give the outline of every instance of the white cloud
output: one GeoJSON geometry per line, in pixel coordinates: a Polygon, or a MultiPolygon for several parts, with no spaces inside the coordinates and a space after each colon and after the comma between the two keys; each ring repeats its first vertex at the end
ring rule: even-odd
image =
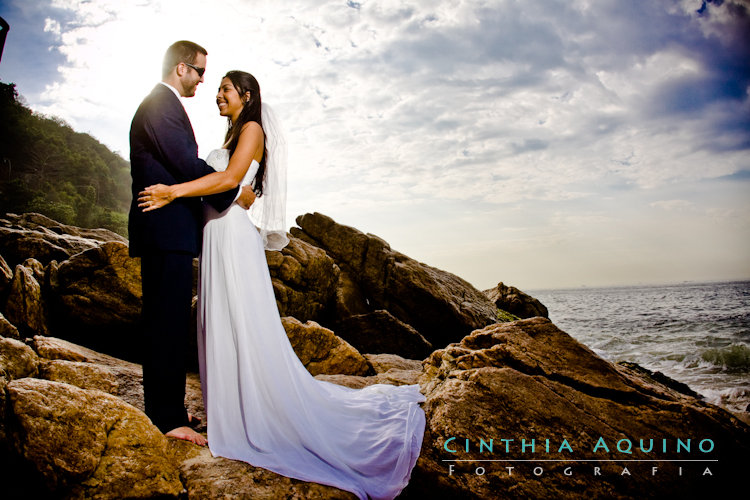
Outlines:
{"type": "Polygon", "coordinates": [[[61,33],[61,26],[59,22],[50,18],[46,18],[44,22],[44,31],[52,33],[59,36],[61,33]]]}
{"type": "MultiPolygon", "coordinates": [[[[713,40],[718,38],[726,49],[738,51],[733,21],[724,10],[711,6],[715,16],[698,18],[694,3],[637,5],[624,2],[411,1],[311,2],[152,0],[133,5],[118,1],[53,0],[52,6],[74,16],[72,20],[48,16],[44,30],[60,35],[60,51],[67,59],[34,108],[61,117],[127,156],[127,132],[134,109],[158,79],[163,50],[176,39],[192,39],[209,49],[207,80],[186,104],[203,154],[220,143],[225,122],[216,114],[213,96],[221,75],[229,69],[245,69],[259,77],[265,101],[273,103],[288,128],[290,148],[290,217],[304,211],[320,211],[368,231],[370,226],[386,230],[381,236],[396,239],[404,251],[412,249],[426,262],[438,250],[427,248],[422,228],[431,214],[442,213],[444,230],[467,241],[499,219],[512,218],[511,227],[530,225],[522,247],[544,259],[546,245],[560,244],[559,234],[577,234],[594,246],[596,233],[578,228],[598,227],[605,241],[616,209],[623,193],[638,206],[664,209],[676,214],[680,208],[708,209],[704,200],[673,199],[675,185],[704,182],[750,168],[747,157],[748,132],[741,124],[742,110],[750,110],[746,87],[742,98],[714,95],[728,66],[711,58],[713,40]],[[456,204],[473,213],[471,225],[439,207],[456,204]],[[402,215],[415,209],[425,212],[408,218],[402,215]],[[411,220],[407,232],[398,226],[411,220]]],[[[451,266],[461,274],[461,253],[456,251],[451,266]]],[[[503,244],[501,237],[481,245],[491,249],[503,244]]],[[[632,212],[633,221],[647,215],[632,212]]]]}

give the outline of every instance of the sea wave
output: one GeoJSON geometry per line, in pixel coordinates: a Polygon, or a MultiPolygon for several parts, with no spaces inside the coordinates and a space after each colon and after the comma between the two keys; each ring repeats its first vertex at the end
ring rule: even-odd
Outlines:
{"type": "Polygon", "coordinates": [[[708,402],[722,406],[737,413],[750,412],[750,389],[741,387],[737,387],[722,390],[710,389],[706,389],[700,392],[708,402]]]}
{"type": "Polygon", "coordinates": [[[691,283],[672,285],[574,289],[539,291],[532,294],[549,308],[551,321],[609,361],[632,361],[654,372],[658,371],[687,385],[710,401],[733,411],[750,413],[750,292],[750,281],[691,283]]]}
{"type": "Polygon", "coordinates": [[[704,350],[700,353],[701,359],[707,362],[720,367],[729,372],[750,372],[750,347],[743,344],[734,344],[720,348],[712,348],[704,350]]]}

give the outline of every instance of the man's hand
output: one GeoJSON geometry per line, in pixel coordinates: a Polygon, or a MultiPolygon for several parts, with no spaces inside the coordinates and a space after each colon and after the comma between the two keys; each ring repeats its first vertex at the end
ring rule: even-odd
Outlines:
{"type": "Polygon", "coordinates": [[[248,210],[254,202],[256,198],[256,196],[251,186],[245,186],[241,188],[241,193],[237,201],[240,206],[246,210],[248,210]]]}

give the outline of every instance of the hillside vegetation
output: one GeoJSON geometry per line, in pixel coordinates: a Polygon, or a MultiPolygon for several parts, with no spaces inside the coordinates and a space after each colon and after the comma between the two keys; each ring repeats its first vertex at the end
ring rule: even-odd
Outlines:
{"type": "Polygon", "coordinates": [[[61,119],[37,114],[23,104],[13,83],[8,84],[0,82],[0,174],[0,213],[38,212],[64,223],[88,228],[104,227],[127,237],[127,213],[131,199],[129,163],[88,134],[75,131],[61,119]]]}

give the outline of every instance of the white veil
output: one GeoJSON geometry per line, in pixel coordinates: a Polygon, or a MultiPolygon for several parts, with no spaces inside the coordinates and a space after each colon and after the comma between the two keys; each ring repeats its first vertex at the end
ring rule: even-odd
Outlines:
{"type": "Polygon", "coordinates": [[[267,152],[263,190],[263,195],[257,198],[248,211],[248,215],[253,223],[259,230],[265,249],[279,251],[290,242],[285,228],[286,222],[286,193],[287,155],[287,144],[281,125],[274,112],[267,104],[263,103],[261,111],[262,126],[265,134],[267,152]]]}

